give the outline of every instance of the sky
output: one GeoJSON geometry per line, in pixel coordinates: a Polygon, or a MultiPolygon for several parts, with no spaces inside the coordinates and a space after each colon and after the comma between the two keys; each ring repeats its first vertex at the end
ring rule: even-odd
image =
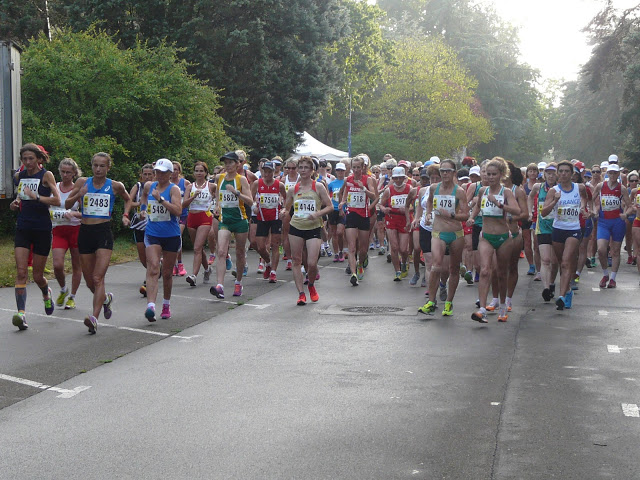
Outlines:
{"type": "MultiPolygon", "coordinates": [[[[506,21],[519,28],[521,59],[541,72],[542,79],[572,80],[576,79],[581,66],[588,61],[592,48],[588,43],[587,36],[581,31],[602,8],[605,2],[601,0],[537,0],[533,3],[520,0],[476,0],[480,4],[487,5],[494,4],[497,13],[506,21]]],[[[639,4],[640,0],[613,0],[614,7],[620,9],[629,8],[639,4]]]]}

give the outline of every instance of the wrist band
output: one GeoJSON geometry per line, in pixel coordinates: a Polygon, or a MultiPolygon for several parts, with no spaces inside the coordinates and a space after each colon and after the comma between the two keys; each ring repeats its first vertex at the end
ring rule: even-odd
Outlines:
{"type": "Polygon", "coordinates": [[[145,204],[141,204],[140,207],[141,211],[146,211],[147,209],[147,205],[145,204]]]}

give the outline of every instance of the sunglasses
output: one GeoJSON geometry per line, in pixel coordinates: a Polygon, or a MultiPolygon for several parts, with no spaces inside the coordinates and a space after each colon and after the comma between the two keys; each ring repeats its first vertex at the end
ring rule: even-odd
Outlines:
{"type": "Polygon", "coordinates": [[[438,170],[442,173],[449,173],[454,171],[454,169],[448,168],[441,168],[438,170]]]}
{"type": "Polygon", "coordinates": [[[632,182],[638,182],[638,179],[630,179],[627,181],[632,182]]]}
{"type": "Polygon", "coordinates": [[[592,170],[592,173],[595,174],[600,174],[601,172],[601,170],[592,170]]]}
{"type": "Polygon", "coordinates": [[[290,170],[294,170],[298,167],[292,166],[294,167],[285,167],[285,169],[290,170]]]}

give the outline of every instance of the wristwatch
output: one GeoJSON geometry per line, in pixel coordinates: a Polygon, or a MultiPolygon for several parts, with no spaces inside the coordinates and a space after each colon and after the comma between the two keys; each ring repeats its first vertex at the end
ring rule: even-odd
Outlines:
{"type": "Polygon", "coordinates": [[[450,215],[451,219],[454,219],[455,217],[455,213],[451,212],[450,215]]]}

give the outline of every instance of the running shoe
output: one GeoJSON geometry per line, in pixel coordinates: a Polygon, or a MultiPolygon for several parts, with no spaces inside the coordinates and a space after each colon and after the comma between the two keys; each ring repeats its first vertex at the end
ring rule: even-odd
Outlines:
{"type": "Polygon", "coordinates": [[[374,242],[375,249],[379,249],[381,247],[380,243],[377,238],[376,238],[374,242]]]}
{"type": "Polygon", "coordinates": [[[424,256],[422,250],[420,253],[420,264],[423,266],[425,266],[425,261],[424,256]]]}
{"type": "Polygon", "coordinates": [[[272,270],[270,273],[269,278],[269,283],[276,283],[277,281],[277,276],[276,272],[272,270]]]}
{"type": "Polygon", "coordinates": [[[616,288],[616,281],[612,279],[608,283],[607,288],[612,289],[612,288],[616,288]]]}
{"type": "Polygon", "coordinates": [[[499,304],[492,301],[489,305],[486,306],[486,310],[490,312],[492,312],[496,310],[498,308],[499,304]]]}
{"type": "Polygon", "coordinates": [[[465,266],[461,264],[459,268],[459,273],[461,278],[464,278],[465,274],[467,271],[466,266],[465,266]]]}
{"type": "Polygon", "coordinates": [[[339,260],[339,262],[343,263],[345,259],[344,254],[343,252],[339,252],[338,256],[339,260]]]}
{"type": "Polygon", "coordinates": [[[364,269],[362,266],[358,265],[357,270],[357,278],[359,281],[363,280],[364,276],[364,269]]]}
{"type": "Polygon", "coordinates": [[[512,306],[511,301],[510,301],[506,302],[506,304],[507,312],[511,312],[512,310],[512,306]]]}
{"type": "Polygon", "coordinates": [[[47,315],[51,315],[54,311],[54,305],[52,297],[52,292],[51,288],[48,288],[48,297],[47,299],[43,299],[44,302],[45,312],[47,315]]]}
{"type": "Polygon", "coordinates": [[[66,296],[70,293],[67,291],[60,291],[60,293],[56,300],[56,304],[55,302],[56,307],[63,307],[65,302],[65,300],[66,296]]]}
{"type": "Polygon", "coordinates": [[[187,272],[184,267],[184,264],[182,263],[178,263],[178,275],[180,276],[184,276],[188,273],[187,272]]]}
{"type": "Polygon", "coordinates": [[[591,260],[590,257],[587,257],[585,260],[585,265],[587,268],[591,268],[594,266],[591,264],[591,260]]]}
{"type": "Polygon", "coordinates": [[[579,290],[579,286],[580,276],[577,275],[572,279],[571,284],[571,290],[579,290]]]}
{"type": "Polygon", "coordinates": [[[226,260],[226,270],[232,270],[233,268],[233,264],[231,260],[230,255],[227,255],[226,260]]]}
{"type": "Polygon", "coordinates": [[[327,256],[329,257],[333,256],[333,252],[331,247],[329,246],[326,247],[327,256]]]}
{"type": "Polygon", "coordinates": [[[267,265],[264,269],[263,275],[263,279],[269,279],[272,269],[270,265],[267,265]]]}
{"type": "Polygon", "coordinates": [[[363,267],[366,269],[368,267],[369,263],[369,259],[368,255],[365,255],[365,257],[363,261],[363,267]]]}
{"type": "Polygon", "coordinates": [[[478,298],[475,303],[477,308],[480,308],[480,301],[478,298]]]}
{"type": "Polygon", "coordinates": [[[174,276],[178,276],[178,267],[177,265],[178,264],[174,265],[172,275],[174,276]]]}
{"type": "Polygon", "coordinates": [[[399,282],[401,281],[401,272],[396,272],[394,276],[394,281],[399,282]]]}
{"type": "Polygon", "coordinates": [[[243,269],[243,276],[247,276],[248,274],[248,266],[245,262],[245,265],[243,269]]]}
{"type": "Polygon", "coordinates": [[[444,316],[453,316],[453,309],[452,302],[446,301],[445,304],[442,314],[444,316]]]}
{"type": "Polygon", "coordinates": [[[426,276],[423,276],[421,280],[421,287],[425,287],[427,286],[426,283],[426,276]]]}
{"type": "Polygon", "coordinates": [[[95,334],[98,326],[96,317],[92,316],[94,315],[90,315],[84,318],[84,325],[88,327],[88,330],[90,334],[95,334]]]}
{"type": "Polygon", "coordinates": [[[320,279],[320,275],[318,272],[316,275],[316,281],[320,279]]]}
{"type": "Polygon", "coordinates": [[[637,256],[634,256],[633,259],[632,264],[633,266],[637,266],[637,256]]]}
{"type": "Polygon", "coordinates": [[[186,281],[189,285],[193,287],[196,286],[196,278],[193,274],[186,277],[186,281]]]}
{"type": "Polygon", "coordinates": [[[402,264],[401,269],[401,278],[406,278],[408,275],[408,269],[406,264],[402,264]]]}
{"type": "Polygon", "coordinates": [[[471,314],[472,321],[473,320],[484,324],[488,323],[487,315],[481,310],[478,311],[471,314]]]}
{"type": "Polygon", "coordinates": [[[209,256],[208,260],[208,264],[211,265],[215,262],[215,258],[216,258],[215,254],[211,253],[209,256]]]}
{"type": "Polygon", "coordinates": [[[144,297],[148,296],[147,295],[146,285],[146,281],[144,281],[142,285],[141,285],[139,289],[139,293],[144,297]]]}
{"type": "Polygon", "coordinates": [[[431,301],[428,301],[427,303],[418,309],[418,312],[421,313],[426,314],[430,314],[434,312],[437,306],[435,302],[431,301]]]}
{"type": "Polygon", "coordinates": [[[380,247],[379,252],[378,250],[378,255],[381,256],[385,255],[386,251],[387,250],[383,247],[380,247]]]}
{"type": "Polygon", "coordinates": [[[608,267],[612,267],[612,257],[607,257],[607,261],[608,267]]]}
{"type": "Polygon", "coordinates": [[[305,276],[304,285],[308,285],[309,283],[309,278],[307,273],[305,276]]]}
{"type": "Polygon", "coordinates": [[[357,286],[359,285],[358,278],[356,274],[352,274],[350,280],[350,284],[351,282],[352,286],[357,286]]]}
{"type": "Polygon", "coordinates": [[[627,263],[627,265],[632,265],[633,261],[633,257],[632,256],[628,256],[627,263]]]}
{"type": "Polygon", "coordinates": [[[430,291],[426,290],[424,295],[428,297],[429,296],[429,292],[430,291]]]}
{"type": "Polygon", "coordinates": [[[313,302],[317,302],[319,300],[319,296],[316,289],[314,285],[309,285],[308,287],[311,301],[313,302]]]}
{"type": "Polygon", "coordinates": [[[211,268],[212,267],[208,267],[208,268],[204,270],[203,275],[203,284],[207,284],[210,282],[211,268]]]}
{"type": "Polygon", "coordinates": [[[563,296],[560,296],[556,301],[557,310],[564,310],[565,306],[565,300],[563,296]]]}
{"type": "Polygon", "coordinates": [[[74,298],[69,297],[66,302],[64,308],[66,309],[64,310],[75,309],[76,307],[76,306],[74,298]]]}
{"type": "Polygon", "coordinates": [[[520,253],[519,258],[525,258],[524,250],[523,252],[521,249],[520,253]]]}
{"type": "Polygon", "coordinates": [[[288,259],[286,263],[286,267],[285,270],[287,271],[291,271],[292,269],[292,260],[290,259],[288,259]]]}
{"type": "Polygon", "coordinates": [[[151,306],[149,306],[145,311],[144,315],[146,319],[150,322],[154,322],[156,321],[155,314],[155,307],[151,306]]]}
{"type": "Polygon", "coordinates": [[[536,273],[534,277],[533,281],[542,281],[541,277],[541,273],[540,272],[536,272],[536,273]]]}
{"type": "Polygon", "coordinates": [[[170,305],[166,304],[163,304],[161,315],[162,320],[163,319],[167,319],[171,318],[170,305]]]}
{"type": "Polygon", "coordinates": [[[242,284],[236,283],[234,287],[233,297],[234,296],[241,296],[243,291],[243,287],[242,284]]]}
{"type": "Polygon", "coordinates": [[[320,255],[321,257],[325,257],[326,255],[326,250],[324,245],[322,245],[320,251],[320,255]]]}
{"type": "Polygon", "coordinates": [[[265,271],[265,267],[264,263],[262,259],[260,259],[259,264],[257,269],[257,273],[259,274],[263,274],[265,271]]]}
{"type": "Polygon", "coordinates": [[[552,297],[551,292],[549,288],[545,288],[542,292],[542,297],[546,303],[550,301],[552,297]]]}
{"type": "Polygon", "coordinates": [[[415,273],[410,280],[411,281],[409,282],[412,286],[417,284],[418,280],[420,280],[420,275],[419,273],[415,273]]]}
{"type": "Polygon", "coordinates": [[[392,261],[391,254],[387,254],[387,263],[391,263],[392,261]]]}
{"type": "Polygon", "coordinates": [[[106,299],[103,305],[103,313],[106,320],[110,319],[112,315],[112,311],[111,307],[114,297],[112,293],[108,292],[106,295],[106,299]]]}
{"type": "Polygon", "coordinates": [[[474,283],[479,283],[479,273],[480,272],[476,271],[474,279],[474,283]]]}
{"type": "Polygon", "coordinates": [[[440,284],[440,291],[439,296],[440,300],[444,302],[445,300],[446,302],[448,294],[447,289],[447,285],[445,284],[440,284]]]}
{"type": "Polygon", "coordinates": [[[375,250],[375,248],[376,248],[374,243],[372,243],[374,242],[370,243],[369,248],[369,250],[375,250]]]}
{"type": "Polygon", "coordinates": [[[596,267],[597,263],[596,261],[596,257],[592,255],[591,260],[592,267],[596,267]]]}
{"type": "Polygon", "coordinates": [[[607,287],[607,283],[609,282],[609,277],[610,276],[607,275],[603,276],[599,284],[599,288],[603,289],[607,287]]]}
{"type": "Polygon", "coordinates": [[[473,283],[473,275],[471,271],[466,271],[463,278],[467,283],[468,285],[472,285],[473,283]]]}
{"type": "Polygon", "coordinates": [[[305,293],[300,293],[299,296],[297,303],[298,306],[302,306],[306,304],[306,297],[305,293]]]}
{"type": "Polygon", "coordinates": [[[555,295],[555,285],[556,284],[552,283],[549,285],[549,289],[551,294],[551,298],[553,298],[555,295]]]}
{"type": "Polygon", "coordinates": [[[570,309],[571,309],[572,305],[573,293],[571,290],[564,296],[565,308],[570,309]]]}
{"type": "Polygon", "coordinates": [[[350,275],[352,274],[350,267],[350,265],[346,265],[348,266],[345,269],[345,274],[350,275]]]}
{"type": "Polygon", "coordinates": [[[535,269],[535,265],[530,265],[529,268],[528,272],[527,270],[527,275],[534,276],[536,272],[535,269]]]}
{"type": "Polygon", "coordinates": [[[216,285],[218,286],[214,286],[210,287],[210,293],[220,299],[224,299],[224,293],[223,286],[221,285],[216,285]]]}
{"type": "Polygon", "coordinates": [[[340,261],[339,258],[339,254],[335,254],[333,260],[334,263],[338,263],[340,261]]]}
{"type": "Polygon", "coordinates": [[[25,313],[23,312],[18,312],[13,315],[12,321],[13,325],[17,327],[18,329],[22,331],[27,329],[28,327],[26,320],[25,313]]]}
{"type": "Polygon", "coordinates": [[[505,322],[508,320],[508,316],[506,306],[503,305],[499,307],[498,314],[498,322],[505,322]]]}

